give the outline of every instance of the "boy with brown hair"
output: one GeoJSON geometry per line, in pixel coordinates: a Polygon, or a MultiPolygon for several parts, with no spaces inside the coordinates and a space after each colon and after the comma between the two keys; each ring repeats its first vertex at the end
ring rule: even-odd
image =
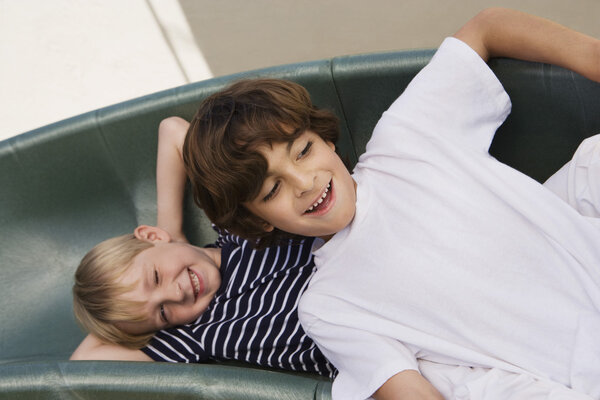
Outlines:
{"type": "Polygon", "coordinates": [[[345,169],[328,134],[313,127],[312,106],[300,90],[284,84],[261,91],[261,82],[246,85],[248,93],[226,92],[214,96],[194,117],[182,151],[197,201],[214,222],[260,243],[289,234],[321,237],[326,243],[314,253],[318,269],[300,303],[300,318],[305,329],[340,372],[333,385],[333,399],[441,398],[440,394],[419,374],[416,358],[458,365],[492,367],[532,375],[600,398],[600,342],[595,338],[600,326],[600,243],[597,226],[541,185],[489,156],[488,149],[495,132],[510,112],[510,99],[485,62],[491,57],[510,57],[557,64],[600,82],[600,42],[543,19],[506,9],[490,9],[479,14],[444,42],[429,65],[425,67],[381,119],[352,176],[345,169]]]}
{"type": "Polygon", "coordinates": [[[308,130],[319,136],[324,141],[332,144],[337,141],[339,134],[338,118],[332,112],[318,109],[312,105],[308,92],[301,86],[292,82],[272,79],[256,79],[239,81],[204,100],[190,124],[189,134],[181,139],[183,160],[194,189],[194,198],[214,224],[241,236],[253,240],[262,247],[276,243],[282,238],[294,238],[296,234],[266,225],[264,220],[258,217],[247,208],[239,205],[257,196],[261,187],[256,184],[266,179],[267,163],[258,151],[263,146],[284,140],[291,143],[308,130]]]}

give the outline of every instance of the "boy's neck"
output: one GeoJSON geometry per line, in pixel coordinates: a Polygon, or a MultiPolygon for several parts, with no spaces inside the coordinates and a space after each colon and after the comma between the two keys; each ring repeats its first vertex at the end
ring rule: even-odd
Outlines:
{"type": "Polygon", "coordinates": [[[334,235],[335,234],[329,234],[331,235],[320,236],[319,238],[323,240],[326,244],[334,235]]]}

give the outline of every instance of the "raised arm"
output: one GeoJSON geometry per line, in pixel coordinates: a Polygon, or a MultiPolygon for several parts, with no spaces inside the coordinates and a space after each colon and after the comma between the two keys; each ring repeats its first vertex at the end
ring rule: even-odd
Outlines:
{"type": "Polygon", "coordinates": [[[492,57],[508,57],[531,61],[550,63],[570,69],[592,80],[600,81],[600,40],[585,35],[548,20],[521,12],[513,10],[498,8],[491,8],[481,12],[462,27],[454,36],[468,44],[486,61],[492,57]]]}
{"type": "Polygon", "coordinates": [[[188,242],[183,233],[183,202],[186,179],[181,153],[184,140],[190,123],[179,117],[171,117],[162,121],[159,126],[157,160],[157,226],[167,231],[174,241],[188,242]]]}
{"type": "Polygon", "coordinates": [[[88,336],[84,339],[71,356],[69,360],[111,360],[134,361],[153,361],[152,359],[140,350],[135,350],[112,344],[107,344],[101,341],[95,336],[89,333],[88,336]]]}

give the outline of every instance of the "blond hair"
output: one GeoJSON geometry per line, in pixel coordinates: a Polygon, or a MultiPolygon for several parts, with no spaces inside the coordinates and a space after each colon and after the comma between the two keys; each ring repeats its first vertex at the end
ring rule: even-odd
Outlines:
{"type": "Polygon", "coordinates": [[[144,320],[144,316],[138,311],[140,306],[139,302],[122,299],[121,295],[131,290],[132,286],[127,286],[119,283],[119,279],[131,264],[135,256],[144,250],[153,246],[152,244],[138,239],[132,234],[128,234],[106,240],[97,245],[85,255],[79,265],[75,274],[75,282],[73,286],[73,306],[75,317],[82,328],[105,342],[121,345],[128,348],[139,349],[145,346],[154,333],[138,334],[130,334],[119,328],[119,322],[140,322],[144,320]]]}

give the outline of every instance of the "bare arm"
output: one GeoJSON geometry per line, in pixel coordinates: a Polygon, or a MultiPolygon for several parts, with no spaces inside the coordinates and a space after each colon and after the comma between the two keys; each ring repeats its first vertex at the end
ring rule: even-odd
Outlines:
{"type": "MultiPolygon", "coordinates": [[[[169,233],[173,240],[187,242],[182,230],[183,218],[183,200],[186,177],[181,156],[181,151],[189,123],[179,117],[171,117],[162,121],[159,127],[159,138],[157,160],[157,225],[169,233]]],[[[88,334],[71,356],[70,360],[118,360],[141,361],[151,361],[153,360],[140,350],[135,350],[113,344],[108,344],[101,341],[94,335],[88,334]]]]}
{"type": "Polygon", "coordinates": [[[133,361],[153,361],[152,359],[140,350],[135,350],[112,344],[106,344],[93,335],[88,334],[88,336],[84,339],[71,356],[69,360],[110,360],[133,361]]]}
{"type": "Polygon", "coordinates": [[[492,57],[508,57],[531,61],[550,63],[570,69],[592,80],[600,81],[600,40],[585,35],[548,20],[518,11],[499,8],[492,8],[483,11],[464,25],[454,36],[468,44],[486,61],[492,57]]]}
{"type": "Polygon", "coordinates": [[[405,370],[393,376],[380,387],[372,396],[377,400],[401,400],[405,399],[426,400],[443,400],[442,395],[418,372],[414,370],[405,370]]]}
{"type": "Polygon", "coordinates": [[[174,241],[188,242],[183,233],[183,202],[186,179],[186,175],[181,154],[184,140],[189,126],[188,122],[178,117],[171,117],[162,121],[159,126],[157,160],[157,226],[167,231],[174,241]]]}

